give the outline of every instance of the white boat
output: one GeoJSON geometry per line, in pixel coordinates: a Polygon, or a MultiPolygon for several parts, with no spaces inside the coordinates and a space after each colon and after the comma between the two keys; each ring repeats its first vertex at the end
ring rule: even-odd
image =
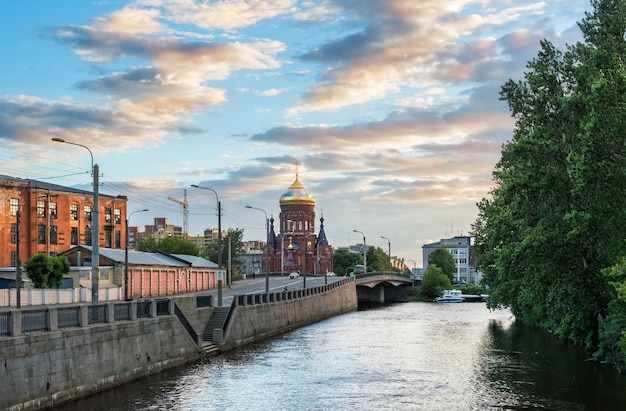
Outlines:
{"type": "Polygon", "coordinates": [[[437,297],[434,302],[443,303],[459,303],[464,301],[464,299],[460,290],[443,290],[442,295],[441,297],[437,297]]]}

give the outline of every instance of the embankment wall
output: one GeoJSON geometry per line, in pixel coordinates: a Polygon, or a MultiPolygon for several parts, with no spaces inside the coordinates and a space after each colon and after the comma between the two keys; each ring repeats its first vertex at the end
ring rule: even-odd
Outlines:
{"type": "MultiPolygon", "coordinates": [[[[248,305],[236,304],[231,314],[233,318],[224,332],[222,350],[232,349],[259,341],[310,324],[335,316],[357,310],[358,304],[355,281],[350,281],[342,285],[320,294],[305,295],[297,298],[291,298],[292,295],[285,296],[285,300],[257,305],[248,305]]],[[[289,291],[290,294],[296,291],[289,291]]]]}
{"type": "MultiPolygon", "coordinates": [[[[174,315],[155,317],[46,332],[4,338],[0,338],[0,410],[36,410],[50,407],[88,395],[201,358],[203,352],[174,315]]],[[[173,299],[195,329],[200,331],[211,315],[213,307],[196,309],[195,297],[182,297],[173,299]]]]}

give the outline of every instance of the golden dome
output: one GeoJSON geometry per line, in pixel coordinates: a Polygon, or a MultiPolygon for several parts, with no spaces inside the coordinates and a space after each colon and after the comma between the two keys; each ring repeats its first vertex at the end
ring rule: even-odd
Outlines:
{"type": "Polygon", "coordinates": [[[281,205],[292,204],[306,204],[313,205],[315,204],[315,200],[314,196],[310,194],[303,184],[299,180],[297,170],[295,180],[284,194],[280,197],[279,202],[281,205]]]}

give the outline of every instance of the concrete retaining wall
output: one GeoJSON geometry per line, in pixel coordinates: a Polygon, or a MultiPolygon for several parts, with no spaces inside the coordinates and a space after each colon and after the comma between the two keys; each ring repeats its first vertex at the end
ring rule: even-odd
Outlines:
{"type": "Polygon", "coordinates": [[[232,319],[224,333],[222,350],[227,350],[253,343],[282,333],[338,315],[357,310],[358,304],[356,293],[356,281],[350,281],[344,285],[319,294],[311,295],[295,299],[291,299],[255,305],[237,305],[231,315],[232,319]]]}
{"type": "MultiPolygon", "coordinates": [[[[32,410],[46,408],[81,397],[177,366],[201,357],[203,353],[189,335],[174,314],[150,318],[33,334],[4,338],[0,338],[0,410],[32,410]]],[[[212,313],[213,308],[195,309],[195,297],[174,299],[195,329],[200,331],[212,313]]]]}
{"type": "MultiPolygon", "coordinates": [[[[130,321],[123,321],[31,334],[0,338],[0,410],[23,411],[47,408],[88,395],[201,358],[204,354],[174,314],[157,316],[155,309],[152,317],[130,321]]],[[[228,350],[292,330],[302,326],[357,309],[356,282],[351,281],[330,286],[326,289],[293,291],[280,296],[267,294],[255,297],[267,299],[271,302],[242,305],[235,303],[231,313],[231,319],[223,335],[222,350],[228,350]]],[[[173,297],[171,307],[176,304],[197,334],[201,335],[214,311],[213,307],[197,308],[196,296],[188,297],[173,297]]]]}

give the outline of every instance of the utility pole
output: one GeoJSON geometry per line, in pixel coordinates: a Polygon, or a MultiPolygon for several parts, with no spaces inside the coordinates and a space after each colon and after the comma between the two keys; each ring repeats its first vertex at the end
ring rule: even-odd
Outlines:
{"type": "Polygon", "coordinates": [[[22,280],[21,271],[20,248],[20,219],[21,215],[19,210],[17,210],[16,215],[16,277],[16,303],[17,309],[21,309],[21,290],[22,280]]]}

